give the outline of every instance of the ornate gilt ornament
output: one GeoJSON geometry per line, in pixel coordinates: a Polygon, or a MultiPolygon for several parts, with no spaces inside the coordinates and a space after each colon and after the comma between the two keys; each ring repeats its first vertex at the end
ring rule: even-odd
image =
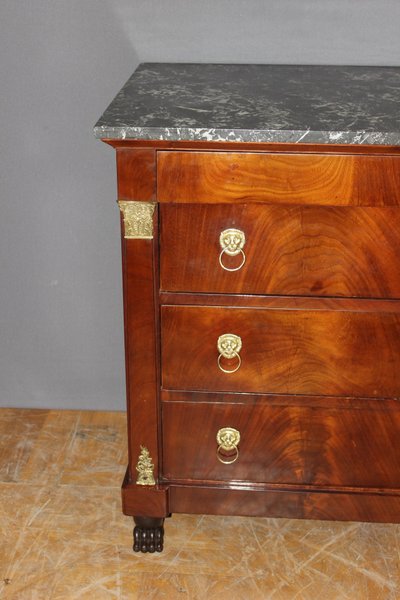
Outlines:
{"type": "Polygon", "coordinates": [[[155,485],[154,472],[154,465],[150,456],[150,454],[147,448],[141,445],[141,450],[137,464],[136,469],[138,473],[136,484],[141,485],[155,485]]]}
{"type": "Polygon", "coordinates": [[[217,442],[221,449],[228,451],[234,449],[239,444],[240,440],[240,432],[234,428],[228,427],[220,429],[217,433],[217,442]]]}
{"type": "Polygon", "coordinates": [[[239,455],[239,451],[237,447],[240,442],[240,431],[230,427],[226,427],[219,430],[216,437],[217,442],[218,446],[217,453],[217,457],[220,462],[224,464],[232,464],[238,459],[239,455]],[[221,453],[221,451],[228,452],[233,451],[233,456],[228,457],[221,453]]]}
{"type": "Polygon", "coordinates": [[[237,355],[240,351],[242,347],[242,341],[240,337],[234,334],[229,333],[221,335],[218,339],[217,345],[219,353],[226,358],[230,359],[237,355]]]}
{"type": "Polygon", "coordinates": [[[153,239],[153,216],[155,207],[155,203],[130,201],[119,201],[118,203],[124,219],[124,235],[125,239],[153,239]]]}
{"type": "Polygon", "coordinates": [[[225,230],[220,233],[219,242],[222,249],[219,258],[220,265],[224,270],[232,272],[240,270],[243,266],[245,264],[246,258],[243,248],[246,241],[245,235],[243,231],[231,228],[225,230]],[[240,263],[236,266],[227,266],[223,261],[224,255],[234,257],[240,254],[241,256],[240,263]]]}
{"type": "Polygon", "coordinates": [[[231,256],[235,256],[239,254],[243,248],[245,244],[245,235],[243,231],[236,229],[231,228],[225,230],[221,232],[219,240],[221,248],[227,254],[231,256]]]}
{"type": "Polygon", "coordinates": [[[240,337],[234,334],[228,333],[229,334],[224,334],[219,337],[217,343],[218,353],[219,351],[218,361],[217,361],[219,369],[225,373],[234,373],[240,368],[241,364],[241,360],[240,353],[242,346],[242,341],[240,337]],[[232,369],[227,369],[223,366],[221,361],[223,357],[224,358],[230,360],[236,357],[237,361],[236,366],[232,369]]]}

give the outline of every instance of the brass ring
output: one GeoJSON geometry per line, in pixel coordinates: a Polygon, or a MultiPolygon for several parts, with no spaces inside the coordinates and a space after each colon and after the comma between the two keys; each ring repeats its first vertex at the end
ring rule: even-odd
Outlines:
{"type": "Polygon", "coordinates": [[[240,367],[242,362],[239,354],[236,351],[232,354],[238,359],[238,363],[237,365],[234,369],[230,370],[225,369],[221,366],[220,362],[222,357],[223,357],[223,354],[219,354],[218,359],[218,365],[219,369],[225,373],[233,373],[237,371],[240,367]]]}
{"type": "Polygon", "coordinates": [[[242,261],[240,265],[238,267],[234,268],[229,268],[224,265],[222,261],[222,257],[225,252],[227,251],[223,248],[219,256],[219,262],[221,267],[225,270],[231,272],[237,271],[241,269],[245,263],[246,259],[245,252],[241,249],[240,248],[240,252],[242,255],[242,261]]]}
{"type": "Polygon", "coordinates": [[[234,446],[233,450],[234,449],[236,453],[233,458],[234,459],[227,459],[229,460],[223,459],[222,459],[219,453],[220,451],[223,447],[222,445],[219,445],[217,451],[217,457],[220,462],[224,464],[231,464],[235,462],[238,459],[239,455],[239,451],[237,447],[235,446],[234,446]]]}

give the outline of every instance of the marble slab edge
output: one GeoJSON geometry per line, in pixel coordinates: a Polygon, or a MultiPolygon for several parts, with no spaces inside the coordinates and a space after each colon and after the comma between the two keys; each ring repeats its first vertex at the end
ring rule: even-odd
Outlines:
{"type": "Polygon", "coordinates": [[[400,146],[400,132],[346,131],[278,130],[237,130],[210,128],[212,129],[198,128],[131,127],[123,127],[95,126],[94,131],[95,137],[99,139],[162,141],[244,142],[273,143],[351,144],[360,145],[377,145],[400,146]]]}

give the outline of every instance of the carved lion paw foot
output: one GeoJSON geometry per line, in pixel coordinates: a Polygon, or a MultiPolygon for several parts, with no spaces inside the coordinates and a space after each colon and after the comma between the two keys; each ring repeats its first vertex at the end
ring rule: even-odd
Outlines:
{"type": "Polygon", "coordinates": [[[147,527],[137,525],[134,529],[133,535],[134,539],[133,550],[136,552],[150,553],[159,552],[163,551],[163,544],[164,530],[163,526],[147,527]]]}

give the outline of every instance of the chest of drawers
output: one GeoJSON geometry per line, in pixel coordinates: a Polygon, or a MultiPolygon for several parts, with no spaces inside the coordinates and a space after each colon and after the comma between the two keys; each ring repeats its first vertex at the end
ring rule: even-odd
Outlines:
{"type": "Polygon", "coordinates": [[[117,149],[118,200],[121,211],[129,454],[129,463],[122,491],[124,513],[135,517],[134,550],[147,552],[162,550],[164,518],[174,512],[395,522],[400,522],[400,134],[395,134],[400,69],[223,65],[142,65],[96,125],[96,135],[117,149]],[[344,96],[350,129],[337,116],[344,96]]]}

